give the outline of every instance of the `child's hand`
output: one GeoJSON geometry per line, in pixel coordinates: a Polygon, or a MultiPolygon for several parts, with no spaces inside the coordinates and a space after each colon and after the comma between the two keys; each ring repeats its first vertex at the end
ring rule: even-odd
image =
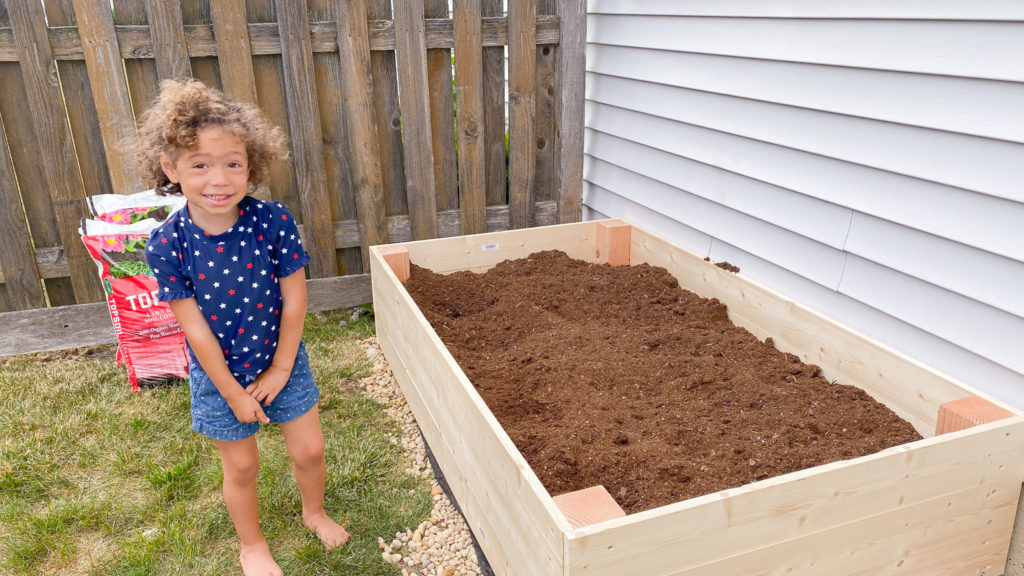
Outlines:
{"type": "Polygon", "coordinates": [[[265,406],[269,406],[274,399],[285,385],[290,377],[290,371],[271,365],[267,369],[260,373],[254,381],[246,387],[245,391],[253,398],[265,406]]]}
{"type": "Polygon", "coordinates": [[[254,422],[258,421],[267,424],[271,421],[263,410],[258,401],[248,394],[239,394],[228,401],[229,406],[232,410],[236,418],[241,422],[254,422]]]}

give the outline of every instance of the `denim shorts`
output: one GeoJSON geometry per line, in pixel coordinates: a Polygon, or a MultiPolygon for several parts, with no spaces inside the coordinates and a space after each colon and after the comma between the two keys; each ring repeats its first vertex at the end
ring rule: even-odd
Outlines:
{"type": "MultiPolygon", "coordinates": [[[[191,363],[190,368],[192,430],[217,440],[228,441],[242,440],[255,434],[259,428],[259,422],[240,422],[204,370],[196,363],[191,363]]],[[[262,406],[271,423],[281,423],[290,421],[304,414],[317,404],[319,397],[319,390],[313,378],[304,342],[300,342],[291,374],[288,381],[269,406],[262,406]]],[[[256,375],[240,377],[239,383],[244,388],[254,381],[256,375]]]]}

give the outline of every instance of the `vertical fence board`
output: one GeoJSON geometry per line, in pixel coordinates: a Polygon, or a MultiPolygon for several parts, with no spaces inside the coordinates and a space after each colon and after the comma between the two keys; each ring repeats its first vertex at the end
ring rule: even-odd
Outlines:
{"type": "Polygon", "coordinates": [[[210,0],[210,7],[219,64],[220,75],[224,91],[237,101],[253,104],[257,104],[257,99],[251,47],[246,18],[244,0],[210,0]]]}
{"type": "Polygon", "coordinates": [[[394,11],[396,42],[396,54],[401,92],[407,194],[413,240],[437,238],[437,215],[433,173],[433,161],[427,76],[424,10],[423,0],[408,0],[395,3],[394,11]]]}
{"type": "Polygon", "coordinates": [[[158,75],[159,79],[169,79],[185,77],[192,77],[191,65],[189,60],[187,44],[184,33],[182,13],[180,3],[174,0],[146,0],[145,4],[147,17],[151,34],[158,75]]]}
{"type": "Polygon", "coordinates": [[[77,303],[97,301],[102,298],[102,291],[96,278],[95,267],[80,240],[77,230],[80,218],[86,211],[85,197],[56,74],[56,68],[49,45],[42,6],[37,0],[10,0],[8,7],[32,118],[36,129],[39,157],[56,214],[62,245],[67,254],[72,285],[77,303]]]}
{"type": "MultiPolygon", "coordinates": [[[[132,58],[124,61],[125,71],[128,81],[129,93],[136,118],[149,106],[156,94],[157,90],[158,78],[155,59],[151,58],[132,58]]],[[[113,6],[116,25],[148,25],[145,7],[142,0],[113,0],[113,6]]]]}
{"type": "Polygon", "coordinates": [[[386,210],[377,135],[376,117],[373,105],[373,86],[367,22],[367,11],[364,0],[336,0],[335,5],[338,27],[339,58],[342,82],[342,99],[349,129],[347,152],[351,158],[352,179],[355,192],[364,270],[368,261],[368,248],[373,245],[389,243],[386,222],[386,210]]]}
{"type": "Polygon", "coordinates": [[[311,41],[305,0],[279,3],[277,12],[282,48],[286,98],[289,112],[288,116],[296,174],[307,241],[305,247],[311,258],[309,269],[312,278],[322,278],[337,275],[337,266],[335,256],[333,226],[326,194],[326,179],[319,114],[316,102],[311,41]]]}
{"type": "MultiPolygon", "coordinates": [[[[145,187],[133,160],[124,153],[121,142],[135,134],[134,117],[125,79],[124,70],[109,2],[104,0],[73,0],[75,18],[78,23],[89,81],[90,93],[98,94],[93,100],[104,152],[112,192],[123,194],[137,192],[145,187]]],[[[64,67],[75,63],[67,62],[61,69],[61,79],[65,86],[70,75],[64,67]]],[[[87,158],[82,167],[84,173],[86,164],[91,164],[97,160],[87,158]]],[[[90,190],[86,191],[91,194],[101,193],[109,190],[90,190]]],[[[65,89],[65,97],[70,106],[71,97],[65,89]]],[[[79,147],[81,159],[83,148],[79,147]]]]}
{"type": "MultiPolygon", "coordinates": [[[[503,205],[507,203],[507,171],[505,99],[506,86],[505,73],[505,47],[488,47],[483,49],[482,64],[483,68],[485,157],[486,179],[486,204],[491,205],[503,205]]],[[[501,16],[503,12],[502,0],[482,0],[481,12],[484,17],[493,16],[501,16]]]]}
{"type": "MultiPolygon", "coordinates": [[[[453,100],[452,51],[445,48],[427,49],[427,61],[432,149],[434,157],[434,176],[437,210],[458,209],[458,191],[454,130],[455,122],[453,100]]],[[[428,18],[448,18],[448,0],[425,0],[424,16],[428,18]]]]}
{"type": "Polygon", "coordinates": [[[459,171],[460,209],[463,234],[474,234],[486,232],[486,183],[485,147],[486,138],[483,103],[484,94],[483,57],[481,43],[481,0],[453,0],[454,16],[456,83],[459,171]]]}
{"type": "Polygon", "coordinates": [[[536,5],[534,0],[519,0],[509,4],[509,122],[510,126],[509,143],[509,209],[510,227],[516,229],[532,226],[534,217],[533,182],[535,171],[534,103],[536,74],[536,50],[535,39],[536,5]]]}
{"type": "MultiPolygon", "coordinates": [[[[179,0],[183,29],[183,33],[186,27],[200,25],[212,27],[212,17],[210,9],[209,0],[179,0]]],[[[222,89],[218,59],[214,56],[197,56],[188,58],[192,76],[208,85],[222,89]]]]}
{"type": "MultiPolygon", "coordinates": [[[[371,70],[374,86],[374,101],[386,209],[389,216],[409,213],[405,184],[401,116],[398,91],[396,57],[394,51],[376,51],[371,54],[371,70]]],[[[389,0],[368,0],[366,4],[369,19],[392,19],[392,14],[389,0]]]]}
{"type": "Polygon", "coordinates": [[[582,221],[582,198],[584,126],[586,14],[586,0],[561,0],[555,5],[561,22],[561,37],[558,55],[555,89],[557,100],[555,119],[555,134],[558,142],[555,148],[558,181],[556,188],[559,224],[582,221]]]}
{"type": "MultiPolygon", "coordinates": [[[[556,181],[554,116],[556,97],[554,82],[557,60],[558,46],[554,44],[538,46],[536,52],[535,117],[535,174],[533,186],[535,202],[553,200],[556,181]]],[[[553,15],[555,11],[555,0],[537,0],[537,15],[553,15]]]]}
{"type": "MultiPolygon", "coordinates": [[[[288,116],[283,88],[284,84],[282,64],[282,57],[278,54],[253,55],[253,69],[256,85],[257,100],[261,109],[275,125],[287,129],[288,116]]],[[[293,211],[300,210],[299,199],[292,162],[280,162],[272,167],[268,181],[268,190],[271,197],[286,204],[293,211]]],[[[276,23],[277,19],[273,0],[246,0],[246,14],[248,23],[276,23]]]]}
{"type": "Polygon", "coordinates": [[[5,136],[3,118],[0,116],[0,202],[5,208],[0,211],[0,267],[3,271],[5,284],[0,287],[3,296],[0,311],[32,309],[45,306],[45,299],[39,278],[34,255],[30,242],[24,211],[22,210],[12,162],[7,152],[9,144],[5,136]]]}
{"type": "MultiPolygon", "coordinates": [[[[343,108],[340,103],[343,99],[340,64],[337,54],[321,52],[313,55],[313,62],[316,81],[316,92],[321,128],[326,174],[326,193],[330,206],[331,221],[342,221],[356,216],[355,198],[351,180],[351,160],[347,152],[348,131],[343,108]]],[[[349,274],[362,268],[360,250],[343,248],[336,251],[337,268],[343,274],[349,274]]],[[[332,0],[309,0],[309,21],[337,21],[332,8],[332,0]]]]}

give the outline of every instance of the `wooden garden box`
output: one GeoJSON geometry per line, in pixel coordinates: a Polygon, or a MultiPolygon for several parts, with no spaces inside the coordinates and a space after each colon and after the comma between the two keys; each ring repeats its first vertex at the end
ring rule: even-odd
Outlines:
{"type": "Polygon", "coordinates": [[[379,342],[452,491],[491,566],[498,575],[548,576],[563,575],[691,575],[740,576],[753,574],[836,575],[845,574],[990,575],[1003,573],[1024,472],[1024,418],[1022,413],[749,280],[726,271],[657,236],[617,219],[381,246],[370,248],[373,297],[379,342]],[[626,259],[667,268],[684,288],[727,304],[732,322],[821,368],[826,379],[859,386],[911,423],[926,438],[870,455],[811,468],[638,513],[574,528],[518,451],[401,284],[399,276],[407,273],[408,261],[442,274],[461,270],[484,271],[500,261],[554,248],[589,262],[626,259]],[[941,405],[945,427],[955,430],[971,424],[976,411],[958,415],[956,407],[965,402],[981,410],[981,424],[936,436],[941,405]]]}

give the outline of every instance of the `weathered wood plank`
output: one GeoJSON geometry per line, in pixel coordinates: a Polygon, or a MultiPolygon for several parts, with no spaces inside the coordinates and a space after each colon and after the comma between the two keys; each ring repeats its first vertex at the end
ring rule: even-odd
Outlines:
{"type": "Polygon", "coordinates": [[[157,71],[159,79],[169,79],[185,77],[192,77],[192,67],[189,59],[188,44],[185,35],[180,2],[170,0],[146,0],[145,5],[153,46],[153,51],[156,61],[157,71]]]}
{"type": "Polygon", "coordinates": [[[561,0],[555,4],[562,27],[561,31],[554,90],[556,97],[555,120],[555,134],[556,142],[554,146],[556,170],[555,191],[554,199],[558,202],[558,222],[563,223],[578,222],[582,220],[582,197],[584,130],[586,29],[586,0],[561,0]]]}
{"type": "MultiPolygon", "coordinates": [[[[505,106],[506,83],[505,74],[505,49],[501,47],[488,47],[481,39],[484,46],[482,59],[484,95],[484,125],[485,141],[486,201],[488,205],[507,205],[507,195],[506,154],[507,150],[505,106]]],[[[503,0],[482,0],[481,10],[485,18],[503,14],[503,0]]],[[[507,23],[503,30],[507,39],[507,23]]]]}
{"type": "Polygon", "coordinates": [[[56,67],[48,46],[42,4],[32,0],[12,0],[7,3],[19,53],[20,66],[28,99],[28,107],[36,130],[38,160],[42,166],[58,223],[62,244],[69,253],[70,276],[76,300],[80,303],[99,301],[102,297],[102,291],[95,277],[95,267],[80,240],[77,230],[80,217],[87,210],[76,157],[70,135],[56,72],[56,67]]]}
{"type": "Polygon", "coordinates": [[[483,105],[484,93],[483,57],[480,34],[481,20],[481,0],[455,0],[453,5],[455,26],[456,92],[458,116],[459,188],[462,231],[466,234],[476,234],[484,231],[486,222],[486,177],[485,150],[486,136],[483,105]]]}
{"type": "MultiPolygon", "coordinates": [[[[375,108],[375,117],[378,133],[379,151],[384,189],[384,196],[387,215],[404,214],[408,213],[408,205],[405,184],[401,118],[398,90],[398,82],[396,57],[393,47],[390,51],[371,51],[371,73],[373,81],[373,100],[375,108]]],[[[393,26],[390,0],[368,0],[366,4],[371,45],[372,50],[372,32],[374,21],[387,20],[393,36],[393,26]]]]}
{"type": "Polygon", "coordinates": [[[22,206],[11,158],[7,153],[8,145],[4,128],[4,120],[0,116],[0,204],[6,208],[0,212],[0,267],[11,282],[4,286],[4,301],[9,309],[19,310],[42,307],[46,304],[29,237],[25,213],[22,206]]]}
{"type": "MultiPolygon", "coordinates": [[[[82,42],[89,82],[95,105],[95,114],[102,140],[102,147],[110,180],[111,192],[122,194],[134,193],[144,189],[145,185],[138,172],[136,164],[124,151],[122,144],[124,140],[135,135],[135,122],[125,78],[123,63],[117,43],[109,0],[73,0],[74,15],[82,35],[82,42]]],[[[63,68],[60,80],[66,82],[63,68]]],[[[93,194],[105,193],[105,190],[95,190],[93,194]]]]}
{"type": "Polygon", "coordinates": [[[311,258],[309,269],[312,277],[320,278],[337,275],[337,267],[331,235],[331,223],[329,203],[326,197],[326,179],[319,111],[317,105],[311,47],[309,37],[306,1],[278,3],[277,15],[282,37],[282,54],[291,141],[304,225],[311,230],[305,247],[311,258]]]}
{"type": "MultiPolygon", "coordinates": [[[[538,45],[536,51],[536,66],[534,112],[535,126],[535,177],[533,183],[533,193],[535,201],[550,200],[555,197],[554,189],[556,185],[557,168],[554,154],[555,140],[554,110],[557,97],[554,84],[559,49],[557,45],[538,45]]],[[[555,0],[536,0],[538,15],[554,14],[555,8],[555,0]]]]}
{"type": "Polygon", "coordinates": [[[339,25],[339,56],[342,84],[342,100],[349,131],[346,149],[351,160],[351,177],[355,195],[357,215],[360,223],[358,241],[362,249],[362,263],[368,263],[368,246],[387,243],[386,212],[376,117],[373,100],[373,80],[371,76],[371,55],[368,44],[366,6],[364,0],[343,0],[334,3],[339,25]]]}
{"type": "Polygon", "coordinates": [[[396,47],[401,103],[407,197],[414,238],[419,239],[428,239],[437,237],[436,200],[433,173],[434,158],[432,148],[424,23],[423,15],[424,7],[423,0],[411,0],[396,3],[394,10],[397,43],[396,47]]]}
{"type": "MultiPolygon", "coordinates": [[[[458,207],[458,190],[455,148],[452,61],[452,48],[427,48],[427,72],[429,91],[429,102],[435,190],[437,211],[458,207]]],[[[448,18],[448,0],[425,0],[424,15],[426,19],[448,18]]]]}
{"type": "MultiPolygon", "coordinates": [[[[115,28],[123,59],[154,59],[153,44],[148,27],[139,23],[127,24],[126,15],[115,8],[118,24],[115,28]]],[[[80,60],[84,58],[77,28],[64,26],[50,27],[48,31],[55,58],[59,60],[80,60]]],[[[272,22],[253,22],[248,24],[251,47],[253,55],[281,54],[280,37],[277,25],[272,22]]],[[[216,32],[212,25],[184,25],[189,57],[213,56],[217,54],[216,32]]],[[[368,26],[371,50],[375,52],[393,51],[395,47],[394,23],[386,16],[371,16],[368,26]]],[[[454,22],[449,19],[426,19],[425,24],[427,49],[454,48],[454,22]]],[[[314,52],[334,52],[337,48],[337,26],[335,22],[310,22],[311,41],[314,52]]],[[[485,17],[482,23],[482,44],[486,47],[500,47],[508,44],[507,19],[502,17],[485,17]]],[[[558,44],[560,37],[558,16],[541,16],[537,18],[536,40],[538,44],[558,44]]],[[[15,62],[17,58],[11,29],[0,26],[0,62],[15,62]]],[[[126,0],[122,3],[142,5],[136,0],[126,0]]],[[[115,0],[115,7],[123,0],[115,0]]]]}
{"type": "Polygon", "coordinates": [[[535,105],[536,55],[535,34],[536,0],[522,0],[509,4],[509,91],[508,98],[509,120],[509,191],[510,227],[514,229],[533,226],[533,203],[536,156],[535,135],[535,105]]]}
{"type": "Polygon", "coordinates": [[[210,7],[221,79],[225,92],[237,101],[258,105],[256,90],[249,31],[246,19],[244,0],[210,0],[210,7]]]}
{"type": "Polygon", "coordinates": [[[146,10],[142,0],[113,0],[116,30],[131,27],[139,30],[139,36],[148,48],[148,55],[135,56],[131,47],[125,44],[126,37],[118,32],[118,44],[122,53],[131,101],[136,118],[150,105],[157,93],[158,77],[156,63],[153,55],[152,40],[147,23],[146,10]],[[125,57],[125,51],[133,54],[131,57],[125,57]]]}
{"type": "MultiPolygon", "coordinates": [[[[115,335],[106,302],[14,312],[0,313],[0,356],[6,356],[88,346],[115,343],[115,335]]],[[[356,306],[371,302],[372,298],[369,274],[363,274],[307,280],[307,309],[310,313],[356,306]]]]}
{"type": "MultiPolygon", "coordinates": [[[[183,27],[196,26],[202,26],[212,32],[212,17],[210,10],[209,0],[179,0],[182,17],[183,27]]],[[[208,85],[221,89],[222,85],[220,77],[219,63],[214,54],[200,57],[189,57],[192,76],[208,85]]]]}

